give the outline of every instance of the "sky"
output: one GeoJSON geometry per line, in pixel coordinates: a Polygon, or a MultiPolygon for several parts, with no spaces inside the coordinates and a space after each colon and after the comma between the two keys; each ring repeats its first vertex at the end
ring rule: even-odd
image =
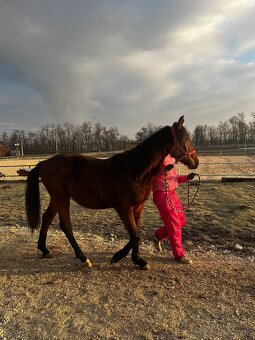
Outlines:
{"type": "Polygon", "coordinates": [[[185,115],[185,125],[190,131],[200,124],[217,125],[220,121],[224,121],[243,111],[248,118],[255,109],[255,0],[81,0],[0,0],[0,131],[8,131],[12,129],[35,130],[48,123],[62,124],[67,121],[78,124],[88,120],[99,122],[106,127],[117,126],[121,134],[132,138],[139,129],[149,123],[157,126],[170,125],[182,115],[185,115]]]}

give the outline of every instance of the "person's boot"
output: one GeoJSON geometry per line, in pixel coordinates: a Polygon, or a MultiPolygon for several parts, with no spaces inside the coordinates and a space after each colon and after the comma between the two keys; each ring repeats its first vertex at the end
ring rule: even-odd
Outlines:
{"type": "Polygon", "coordinates": [[[176,259],[176,260],[181,263],[184,264],[192,264],[192,260],[188,258],[185,256],[181,257],[176,259]]]}
{"type": "Polygon", "coordinates": [[[153,234],[152,238],[154,246],[154,248],[155,248],[157,252],[162,252],[161,242],[159,241],[155,234],[153,234]]]}

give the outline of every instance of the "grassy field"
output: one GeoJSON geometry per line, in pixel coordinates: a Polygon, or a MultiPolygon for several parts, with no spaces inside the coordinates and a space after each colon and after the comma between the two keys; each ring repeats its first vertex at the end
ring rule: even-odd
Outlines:
{"type": "MultiPolygon", "coordinates": [[[[187,215],[188,222],[186,227],[183,232],[185,243],[187,239],[189,246],[192,242],[198,245],[201,243],[226,248],[234,247],[235,243],[240,243],[245,246],[246,251],[252,250],[255,242],[255,198],[254,194],[255,188],[255,182],[231,183],[222,184],[221,182],[206,182],[201,185],[200,190],[192,210],[187,215]]],[[[87,233],[91,233],[108,238],[116,237],[122,239],[126,237],[126,232],[116,212],[112,209],[91,211],[83,208],[72,202],[71,207],[71,213],[74,229],[87,233]]],[[[20,183],[16,183],[8,184],[7,189],[3,184],[0,193],[0,198],[3,203],[1,209],[0,222],[0,226],[16,226],[14,225],[26,226],[26,222],[24,208],[24,201],[25,183],[20,183]]],[[[148,240],[154,228],[161,224],[159,215],[150,197],[147,201],[144,210],[142,220],[142,231],[144,241],[148,240]]],[[[42,212],[46,209],[49,199],[48,195],[42,184],[41,187],[41,196],[42,212]]],[[[187,200],[187,186],[184,185],[177,190],[185,206],[187,200]]],[[[56,218],[53,223],[53,228],[58,228],[58,221],[56,218]]],[[[195,185],[191,187],[191,196],[196,187],[195,185]]]]}

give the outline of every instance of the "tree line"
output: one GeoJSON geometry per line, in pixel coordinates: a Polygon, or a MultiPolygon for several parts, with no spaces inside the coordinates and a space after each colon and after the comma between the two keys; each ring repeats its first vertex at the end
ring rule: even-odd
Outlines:
{"type": "MultiPolygon", "coordinates": [[[[246,121],[246,117],[244,113],[238,113],[229,119],[225,121],[221,121],[215,126],[211,126],[206,124],[202,125],[197,125],[194,130],[193,133],[189,133],[191,137],[193,144],[197,147],[204,147],[228,145],[236,146],[241,144],[242,145],[255,144],[255,112],[251,113],[252,120],[247,123],[246,121]]],[[[136,134],[136,141],[138,142],[142,141],[160,128],[149,123],[146,127],[141,128],[136,134]]]]}
{"type": "Polygon", "coordinates": [[[46,154],[66,152],[92,152],[111,151],[123,149],[128,140],[127,136],[121,136],[117,127],[113,127],[107,128],[98,122],[87,121],[82,123],[81,125],[75,125],[69,122],[62,124],[44,124],[41,128],[34,132],[26,132],[23,130],[14,129],[9,133],[3,132],[0,136],[0,140],[8,146],[14,153],[19,155],[30,154],[46,154]]]}
{"type": "MultiPolygon", "coordinates": [[[[107,128],[98,122],[85,121],[80,125],[75,125],[69,122],[62,124],[48,124],[44,125],[35,132],[27,132],[18,129],[12,130],[9,134],[5,132],[1,133],[0,137],[0,141],[4,143],[17,154],[21,155],[26,154],[47,154],[65,152],[99,152],[106,151],[123,150],[129,145],[141,142],[162,127],[156,126],[150,123],[140,129],[135,136],[135,140],[131,140],[126,136],[120,135],[118,128],[114,127],[107,128]]],[[[251,113],[252,119],[250,122],[246,123],[246,117],[244,113],[238,113],[224,122],[220,121],[217,126],[203,125],[197,125],[192,133],[190,133],[193,142],[196,147],[206,147],[224,145],[255,144],[255,112],[251,113]]]]}
{"type": "Polygon", "coordinates": [[[209,146],[230,145],[230,144],[234,146],[239,145],[255,144],[255,112],[251,113],[252,119],[248,124],[246,121],[246,117],[244,113],[238,113],[234,116],[229,119],[224,121],[220,121],[217,126],[210,126],[206,124],[196,126],[192,135],[192,138],[195,145],[203,147],[209,146]]]}

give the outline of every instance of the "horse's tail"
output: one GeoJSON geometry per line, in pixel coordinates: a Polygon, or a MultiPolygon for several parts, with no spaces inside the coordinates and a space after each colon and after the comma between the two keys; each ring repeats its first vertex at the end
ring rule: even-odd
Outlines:
{"type": "Polygon", "coordinates": [[[28,225],[30,228],[32,232],[39,227],[40,223],[40,200],[39,179],[39,173],[41,165],[44,162],[40,162],[29,173],[27,179],[27,184],[25,198],[25,202],[26,213],[28,225]]]}

